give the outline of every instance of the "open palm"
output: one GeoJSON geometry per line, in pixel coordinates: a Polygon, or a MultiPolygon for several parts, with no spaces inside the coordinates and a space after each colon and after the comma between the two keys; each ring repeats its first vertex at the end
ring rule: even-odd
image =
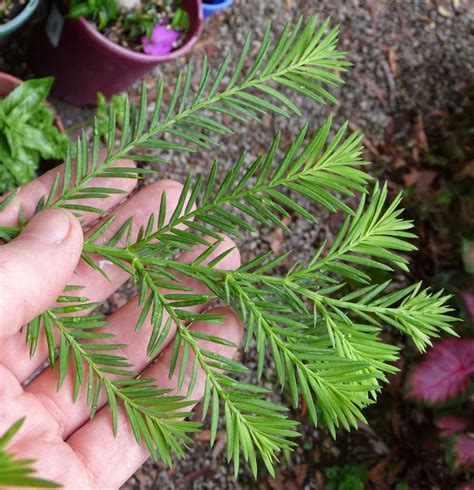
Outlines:
{"type": "MultiPolygon", "coordinates": [[[[79,220],[64,210],[46,210],[33,217],[38,201],[47,194],[58,172],[62,172],[61,166],[22,188],[0,216],[0,226],[16,226],[22,214],[31,221],[19,237],[0,248],[0,434],[21,417],[27,418],[9,448],[21,458],[34,458],[38,477],[50,479],[70,488],[117,488],[150,456],[146,447],[137,445],[125,414],[119,411],[118,435],[114,437],[105,395],[99,397],[97,415],[90,421],[85,386],[74,404],[73,399],[74,370],[70,369],[60,392],[56,390],[58,371],[48,368],[28,383],[28,379],[46,362],[48,349],[44,338],[40,339],[35,356],[30,358],[21,326],[52,305],[68,283],[82,285],[80,294],[93,302],[105,300],[128,280],[125,271],[110,263],[101,264],[109,279],[92,269],[80,259],[84,229],[86,234],[92,232],[100,223],[94,225],[96,214],[84,213],[79,220]]],[[[147,376],[158,379],[160,388],[175,388],[177,380],[168,376],[171,353],[167,348],[174,336],[173,326],[156,362],[151,363],[146,353],[151,325],[146,321],[139,336],[133,333],[139,314],[136,296],[109,316],[109,324],[101,330],[116,335],[110,342],[128,344],[122,351],[137,372],[147,371],[147,376]]],[[[113,186],[124,190],[125,194],[115,194],[100,202],[101,208],[112,209],[117,218],[101,239],[107,240],[131,215],[134,219],[133,229],[135,233],[146,223],[150,214],[158,212],[161,195],[166,194],[168,219],[173,212],[182,186],[174,181],[160,181],[142,190],[123,202],[124,196],[133,190],[136,181],[114,179],[113,186]]],[[[206,324],[197,322],[189,327],[239,343],[243,329],[237,316],[229,308],[213,308],[224,317],[222,324],[206,324]]],[[[232,248],[219,264],[219,268],[235,269],[240,265],[239,253],[230,239],[225,237],[207,261],[232,248]]],[[[234,352],[232,347],[201,341],[203,348],[231,357],[234,352]]],[[[204,394],[205,376],[200,372],[191,397],[197,401],[204,394]]],[[[191,261],[204,251],[197,245],[193,250],[182,254],[180,261],[191,261]]],[[[192,292],[205,293],[206,287],[196,281],[185,279],[192,292]]],[[[113,184],[105,179],[97,179],[90,186],[105,187],[113,184]]],[[[97,206],[97,202],[83,200],[82,204],[97,206]]],[[[130,162],[117,161],[118,166],[132,165],[130,162]]],[[[186,379],[180,393],[187,393],[186,379]]],[[[193,360],[190,355],[189,367],[193,360]]]]}

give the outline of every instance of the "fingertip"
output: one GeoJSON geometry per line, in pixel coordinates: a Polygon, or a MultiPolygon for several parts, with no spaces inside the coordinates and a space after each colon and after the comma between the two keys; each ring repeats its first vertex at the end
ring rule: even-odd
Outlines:
{"type": "Polygon", "coordinates": [[[66,242],[69,247],[73,246],[74,248],[80,250],[82,248],[83,240],[82,228],[78,220],[73,214],[66,210],[62,209],[46,209],[33,216],[33,217],[27,225],[14,243],[18,243],[22,241],[37,241],[47,245],[61,246],[66,242]]]}
{"type": "Polygon", "coordinates": [[[216,256],[225,252],[230,251],[217,265],[219,268],[227,270],[234,270],[239,268],[241,264],[241,257],[240,252],[237,245],[233,239],[228,236],[224,234],[220,234],[222,241],[217,250],[216,256]]]}
{"type": "MultiPolygon", "coordinates": [[[[161,198],[162,194],[165,193],[168,204],[175,203],[177,202],[182,192],[184,186],[179,182],[174,180],[168,179],[164,179],[153,183],[147,186],[142,192],[146,191],[147,193],[151,194],[157,198],[161,198]]],[[[172,206],[173,211],[175,206],[172,206]]]]}
{"type": "Polygon", "coordinates": [[[35,215],[18,237],[0,248],[0,330],[9,335],[53,304],[69,281],[80,259],[83,242],[83,237],[80,223],[70,212],[60,209],[46,209],[35,215]]]}
{"type": "Polygon", "coordinates": [[[83,231],[80,221],[70,211],[63,209],[48,209],[40,212],[34,216],[17,239],[5,246],[4,250],[15,255],[19,270],[37,262],[39,270],[49,264],[48,273],[50,280],[49,285],[65,283],[72,275],[80,259],[84,240],[83,231]]]}
{"type": "Polygon", "coordinates": [[[183,184],[178,181],[177,181],[170,179],[163,179],[153,184],[156,188],[161,188],[162,190],[169,191],[172,193],[177,192],[181,193],[183,188],[183,184]]]}
{"type": "Polygon", "coordinates": [[[221,306],[214,309],[211,311],[221,315],[226,319],[224,323],[226,327],[226,338],[230,341],[237,345],[241,343],[244,333],[244,325],[240,317],[234,309],[230,307],[226,306],[221,306]]]}
{"type": "MultiPolygon", "coordinates": [[[[169,179],[163,179],[151,185],[148,192],[152,193],[157,198],[160,207],[162,196],[164,193],[166,197],[166,214],[165,223],[168,223],[172,216],[183,191],[184,186],[180,182],[169,179]]],[[[185,208],[189,195],[188,193],[183,209],[185,208]]]]}
{"type": "Polygon", "coordinates": [[[136,168],[137,166],[136,162],[134,160],[126,159],[116,159],[111,165],[111,167],[119,167],[136,168]]]}
{"type": "Polygon", "coordinates": [[[84,236],[82,226],[79,220],[71,213],[65,210],[60,211],[65,212],[69,215],[70,225],[69,235],[68,237],[71,243],[74,248],[74,250],[79,252],[79,256],[82,251],[83,244],[84,240],[84,236]]]}

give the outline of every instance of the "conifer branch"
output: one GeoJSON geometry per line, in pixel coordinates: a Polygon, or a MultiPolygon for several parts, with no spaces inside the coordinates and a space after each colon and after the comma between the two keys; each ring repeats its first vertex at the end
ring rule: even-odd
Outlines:
{"type": "MultiPolygon", "coordinates": [[[[181,390],[187,375],[192,355],[191,374],[187,380],[187,398],[191,395],[194,389],[199,368],[205,373],[206,381],[202,417],[203,421],[210,412],[211,434],[210,441],[213,446],[217,432],[219,415],[219,399],[223,404],[228,436],[232,442],[228,444],[227,459],[233,461],[235,475],[238,473],[240,453],[250,465],[253,473],[257,476],[257,453],[261,456],[269,472],[274,475],[274,464],[278,459],[276,453],[297,445],[289,439],[299,435],[294,429],[297,423],[284,417],[285,407],[267,401],[262,397],[268,394],[267,390],[242,383],[237,383],[223,373],[244,374],[248,372],[247,368],[240,363],[199,347],[198,340],[204,340],[222,345],[235,346],[228,341],[193,330],[189,330],[180,308],[194,304],[195,298],[188,294],[170,301],[171,295],[163,294],[139,257],[135,255],[131,258],[138,274],[143,277],[153,296],[153,329],[148,350],[150,357],[154,357],[161,348],[173,322],[177,331],[173,343],[169,377],[178,372],[177,390],[181,390]],[[168,318],[162,327],[165,312],[168,318]]],[[[210,320],[209,316],[198,314],[199,321],[210,320]]],[[[199,300],[207,300],[210,296],[200,295],[199,300]]],[[[142,318],[149,313],[146,307],[142,312],[142,318]]],[[[214,322],[220,318],[212,318],[214,322]]]]}
{"type": "Polygon", "coordinates": [[[318,103],[338,102],[323,86],[329,87],[343,83],[337,73],[344,72],[349,65],[344,59],[344,54],[336,49],[339,30],[335,28],[328,32],[329,20],[318,26],[318,18],[314,16],[304,25],[301,17],[293,27],[289,22],[275,42],[273,50],[270,36],[271,28],[269,23],[258,53],[248,69],[251,35],[247,36],[241,53],[233,69],[229,69],[231,58],[228,54],[214,75],[204,57],[197,92],[192,96],[190,83],[193,73],[193,62],[189,64],[184,74],[179,74],[166,108],[164,101],[164,78],[158,78],[153,114],[148,119],[148,93],[145,83],[142,84],[139,104],[131,104],[128,97],[124,98],[124,120],[117,146],[116,114],[111,108],[108,124],[109,130],[105,145],[107,153],[105,159],[100,158],[101,141],[98,123],[94,125],[91,147],[84,132],[70,147],[66,158],[64,177],[58,177],[47,197],[39,203],[38,209],[49,207],[62,207],[79,213],[86,212],[103,213],[102,209],[71,202],[87,198],[105,198],[118,190],[113,188],[95,189],[89,186],[92,180],[99,178],[138,178],[148,170],[112,166],[117,160],[126,159],[148,162],[154,164],[167,163],[166,159],[156,154],[152,156],[145,151],[195,151],[196,146],[207,150],[218,143],[211,134],[224,135],[232,132],[229,128],[218,123],[209,115],[224,114],[239,122],[258,121],[268,112],[287,117],[291,114],[302,115],[294,103],[272,85],[285,87],[318,103]],[[230,81],[224,84],[224,77],[230,74],[230,81]],[[145,150],[137,154],[137,149],[145,150]]]}
{"type": "Polygon", "coordinates": [[[113,430],[116,434],[118,425],[118,402],[121,402],[126,412],[136,439],[138,443],[144,442],[155,460],[159,457],[168,464],[172,464],[171,450],[179,457],[184,457],[183,447],[190,441],[189,434],[198,430],[200,424],[183,419],[193,414],[187,410],[194,402],[182,396],[171,395],[168,390],[157,389],[158,380],[139,377],[126,358],[115,353],[127,345],[112,343],[114,334],[100,332],[101,328],[108,323],[102,315],[65,316],[74,312],[93,309],[96,305],[86,302],[84,297],[62,296],[59,301],[68,305],[48,310],[28,324],[27,336],[30,343],[31,354],[34,354],[40,326],[42,325],[48,342],[51,367],[56,365],[55,331],[59,335],[58,366],[58,390],[62,387],[68,371],[72,368],[70,359],[74,360],[74,382],[73,399],[76,400],[81,389],[87,389],[87,402],[90,407],[90,418],[93,418],[97,410],[101,391],[105,393],[111,414],[113,430]]]}
{"type": "MultiPolygon", "coordinates": [[[[70,285],[58,300],[59,304],[27,324],[27,339],[33,356],[41,334],[47,338],[50,364],[58,367],[60,388],[69,369],[74,373],[74,398],[84,386],[93,417],[102,390],[106,395],[115,431],[119,404],[123,405],[138,442],[144,442],[152,454],[171,464],[172,453],[182,457],[190,435],[200,425],[187,419],[198,370],[206,376],[203,419],[209,414],[213,443],[222,406],[227,428],[227,455],[237,473],[240,453],[256,474],[259,455],[270,472],[280,452],[293,449],[296,424],[285,415],[284,407],[267,401],[268,391],[233,378],[248,371],[242,364],[202,348],[202,341],[230,345],[226,340],[187,328],[194,321],[219,322],[215,314],[191,312],[187,307],[205,305],[216,299],[234,308],[246,326],[245,350],[254,342],[258,352],[258,376],[263,374],[266,351],[270,350],[281,388],[288,387],[294,407],[303,396],[314,424],[318,422],[317,406],[332,435],[340,425],[348,429],[364,419],[361,409],[374,402],[387,373],[393,372],[398,348],[380,342],[379,333],[387,324],[412,338],[421,351],[441,332],[454,333],[449,297],[422,289],[419,284],[396,290],[389,283],[373,284],[371,268],[390,273],[396,268],[408,271],[407,253],[413,251],[411,222],[401,218],[400,196],[387,205],[387,189],[376,184],[369,200],[368,185],[371,178],[363,169],[359,134],[346,135],[346,124],[330,139],[331,117],[308,139],[306,124],[284,153],[280,147],[280,134],[275,137],[267,153],[247,165],[245,152],[219,183],[219,165],[215,161],[207,176],[188,177],[173,213],[167,213],[166,194],[162,195],[160,209],[132,240],[132,218],[123,223],[109,240],[102,240],[115,218],[107,216],[85,242],[82,257],[94,270],[104,274],[96,262],[97,255],[127,272],[138,287],[139,318],[135,327],[138,336],[145,321],[151,321],[152,331],[147,348],[150,359],[158,354],[174,324],[176,331],[172,351],[170,374],[177,373],[178,390],[188,383],[188,396],[175,396],[156,387],[156,380],[138,377],[125,357],[115,353],[125,346],[113,342],[113,336],[102,331],[107,321],[102,315],[85,313],[97,307],[70,285]],[[233,272],[216,268],[229,250],[203,264],[215,253],[225,234],[236,237],[259,226],[276,226],[290,234],[286,219],[297,214],[315,223],[318,207],[343,214],[343,225],[329,248],[324,242],[309,262],[296,261],[286,275],[273,274],[291,254],[262,254],[233,272]],[[205,249],[192,263],[181,263],[174,256],[198,245],[205,249]],[[209,289],[204,295],[195,293],[183,283],[183,276],[199,280],[209,289]],[[353,210],[343,198],[358,196],[360,204],[353,210]]],[[[124,122],[118,135],[114,110],[110,112],[104,157],[100,157],[102,144],[97,122],[92,131],[91,143],[84,132],[69,149],[62,177],[58,174],[48,195],[38,203],[37,211],[56,206],[70,210],[80,217],[84,212],[107,214],[100,208],[83,203],[89,199],[104,199],[122,190],[92,186],[94,178],[140,178],[154,169],[113,166],[120,159],[166,164],[163,153],[209,149],[217,144],[215,137],[229,134],[232,130],[214,119],[223,114],[241,123],[258,122],[264,114],[300,115],[298,107],[278,89],[285,87],[318,103],[337,102],[325,88],[341,83],[338,74],[349,65],[336,48],[338,29],[328,30],[328,21],[318,27],[314,16],[305,25],[300,18],[294,27],[288,24],[272,46],[269,25],[254,60],[249,63],[250,35],[233,69],[228,56],[214,75],[204,57],[198,89],[191,94],[192,63],[178,78],[167,103],[164,99],[164,80],[159,77],[153,112],[148,118],[148,92],[143,83],[138,105],[124,98],[124,122]]],[[[21,232],[26,223],[22,218],[18,226],[0,228],[0,238],[9,241],[21,232]]],[[[3,211],[15,197],[12,193],[0,205],[3,211]]]]}

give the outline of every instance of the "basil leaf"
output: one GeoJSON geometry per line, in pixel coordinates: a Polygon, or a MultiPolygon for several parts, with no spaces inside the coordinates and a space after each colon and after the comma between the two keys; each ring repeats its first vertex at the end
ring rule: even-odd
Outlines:
{"type": "Polygon", "coordinates": [[[29,120],[49,94],[53,81],[52,77],[28,80],[24,82],[17,87],[6,97],[1,102],[6,118],[10,124],[16,125],[19,123],[29,120]]]}

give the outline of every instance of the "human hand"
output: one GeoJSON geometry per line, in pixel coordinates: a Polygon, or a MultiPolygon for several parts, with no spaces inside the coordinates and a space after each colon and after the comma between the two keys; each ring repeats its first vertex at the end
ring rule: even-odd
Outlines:
{"type": "MultiPolygon", "coordinates": [[[[150,456],[146,447],[137,444],[124,413],[119,410],[118,433],[114,438],[108,407],[103,392],[99,399],[99,409],[94,419],[90,420],[84,385],[76,402],[72,401],[74,373],[70,368],[60,392],[56,391],[58,370],[46,369],[24,388],[21,384],[47,360],[47,346],[43,335],[40,339],[35,356],[30,359],[22,326],[52,305],[68,283],[83,285],[80,294],[93,302],[105,300],[129,279],[124,271],[113,264],[103,264],[110,281],[80,260],[84,229],[87,235],[101,224],[89,228],[97,215],[85,212],[80,221],[65,210],[46,210],[34,216],[36,205],[42,196],[47,195],[57,173],[64,170],[60,166],[22,188],[0,216],[0,226],[17,226],[21,214],[31,220],[19,237],[0,247],[0,435],[21,417],[27,417],[24,424],[8,449],[21,458],[36,459],[37,476],[61,483],[66,488],[110,489],[119,487],[150,456]]],[[[156,362],[152,366],[146,352],[151,326],[147,321],[138,335],[133,332],[139,314],[136,296],[108,317],[110,324],[100,330],[116,334],[110,342],[129,344],[121,353],[129,359],[138,373],[147,370],[147,377],[157,378],[160,388],[176,388],[177,380],[168,376],[171,353],[167,347],[174,337],[173,326],[156,362]]],[[[122,203],[123,195],[117,194],[103,200],[82,200],[81,204],[111,209],[116,218],[104,237],[111,236],[130,216],[134,217],[134,234],[147,222],[149,215],[158,212],[162,193],[166,192],[167,219],[171,216],[182,188],[180,184],[167,180],[150,185],[122,203]]],[[[228,308],[214,308],[214,312],[225,315],[221,325],[197,322],[189,327],[239,343],[242,335],[242,326],[236,314],[228,308]]],[[[240,265],[240,256],[232,241],[226,236],[207,261],[233,248],[217,265],[222,269],[234,269],[240,265]]],[[[136,184],[134,180],[113,180],[97,179],[90,186],[113,186],[130,193],[136,184]]],[[[203,348],[231,357],[236,349],[200,340],[203,348]]],[[[201,371],[190,399],[198,400],[203,396],[205,377],[201,371]]],[[[202,246],[182,254],[180,261],[191,261],[202,253],[202,246]]],[[[201,295],[207,291],[204,285],[186,278],[185,283],[201,295]]],[[[132,165],[126,161],[116,161],[117,166],[132,165]]],[[[187,392],[187,383],[185,379],[180,395],[187,392]]],[[[189,367],[193,363],[190,354],[189,367]]]]}

